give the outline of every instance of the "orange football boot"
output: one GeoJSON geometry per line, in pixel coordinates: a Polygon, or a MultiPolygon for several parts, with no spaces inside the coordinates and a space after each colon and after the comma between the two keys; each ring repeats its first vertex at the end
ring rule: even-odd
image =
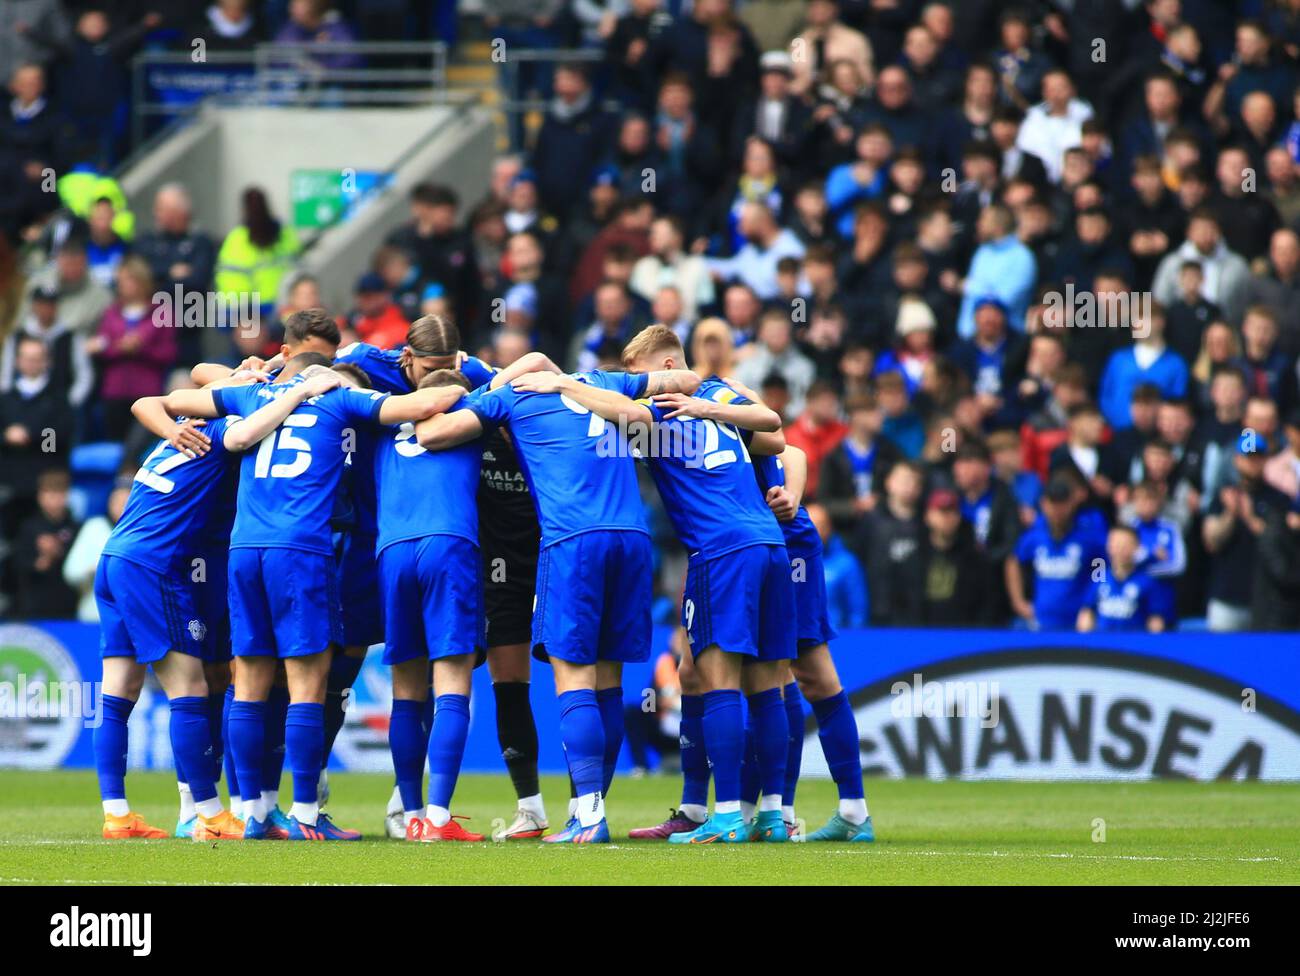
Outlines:
{"type": "Polygon", "coordinates": [[[211,818],[205,818],[198,814],[193,836],[193,841],[243,840],[245,823],[230,811],[223,810],[211,818]]]}
{"type": "Polygon", "coordinates": [[[126,815],[117,816],[106,813],[102,833],[104,838],[112,840],[125,839],[162,839],[169,836],[168,832],[148,824],[141,815],[129,811],[126,815]]]}
{"type": "Polygon", "coordinates": [[[469,818],[454,816],[444,825],[437,828],[429,818],[418,818],[407,825],[407,840],[423,842],[459,841],[480,842],[486,839],[484,835],[465,830],[457,821],[469,818]]]}

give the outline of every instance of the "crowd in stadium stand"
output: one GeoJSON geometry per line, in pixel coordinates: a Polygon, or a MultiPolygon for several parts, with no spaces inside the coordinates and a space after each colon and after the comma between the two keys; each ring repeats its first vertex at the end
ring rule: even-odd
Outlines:
{"type": "MultiPolygon", "coordinates": [[[[237,227],[197,228],[191,219],[191,186],[159,187],[148,232],[140,232],[108,170],[123,152],[129,56],[144,45],[187,49],[193,36],[230,50],[263,40],[434,39],[469,30],[519,47],[599,49],[604,60],[529,64],[507,97],[538,96],[548,106],[521,151],[497,158],[483,200],[424,183],[337,315],[344,338],[400,347],[410,320],[432,311],[455,317],[467,348],[501,365],[536,347],[572,369],[619,368],[622,343],[651,321],[673,326],[697,369],[741,380],[786,417],[786,439],[810,457],[806,502],[825,538],[832,611],[836,625],[1095,627],[1097,599],[1138,600],[1137,629],[1288,630],[1300,617],[1300,0],[692,0],[480,0],[458,25],[454,5],[377,0],[140,4],[15,0],[0,5],[0,69],[12,96],[0,115],[0,538],[7,616],[18,619],[84,616],[95,557],[125,496],[120,482],[102,515],[83,511],[68,470],[74,446],[124,442],[124,478],[150,445],[129,414],[132,400],[182,382],[201,352],[192,330],[154,327],[154,294],[181,291],[276,295],[268,320],[321,304],[319,285],[298,267],[300,240],[258,187],[245,188],[237,227]],[[49,171],[82,179],[53,194],[42,183],[49,171]]],[[[663,518],[656,519],[665,606],[678,587],[684,558],[663,518]]],[[[223,351],[232,363],[279,348],[274,326],[250,337],[232,328],[223,351]]]]}

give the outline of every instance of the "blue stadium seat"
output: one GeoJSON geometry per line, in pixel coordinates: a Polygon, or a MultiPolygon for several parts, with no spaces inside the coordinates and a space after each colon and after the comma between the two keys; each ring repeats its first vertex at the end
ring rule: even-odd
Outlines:
{"type": "Polygon", "coordinates": [[[74,491],[81,496],[85,508],[79,513],[82,519],[103,514],[123,457],[123,445],[116,442],[95,442],[81,445],[73,449],[70,460],[74,491]]]}

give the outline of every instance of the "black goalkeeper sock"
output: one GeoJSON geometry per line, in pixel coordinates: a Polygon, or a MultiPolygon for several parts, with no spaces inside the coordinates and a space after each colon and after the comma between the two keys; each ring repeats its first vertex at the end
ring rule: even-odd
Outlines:
{"type": "Polygon", "coordinates": [[[537,795],[540,791],[538,775],[538,738],[529,696],[529,684],[525,682],[500,682],[493,685],[495,700],[498,739],[502,754],[518,798],[537,795]]]}
{"type": "Polygon", "coordinates": [[[344,723],[346,703],[349,693],[359,674],[364,660],[362,657],[351,657],[340,652],[333,657],[327,681],[327,687],[324,708],[324,763],[327,765],[336,739],[344,723]]]}

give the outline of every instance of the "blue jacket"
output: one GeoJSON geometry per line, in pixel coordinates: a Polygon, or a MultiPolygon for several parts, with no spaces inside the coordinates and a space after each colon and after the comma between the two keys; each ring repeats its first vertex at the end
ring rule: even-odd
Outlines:
{"type": "Polygon", "coordinates": [[[1188,367],[1181,357],[1167,347],[1146,370],[1139,367],[1132,348],[1115,352],[1110,358],[1103,373],[1100,388],[1099,405],[1108,423],[1115,431],[1131,427],[1130,403],[1133,392],[1141,384],[1155,384],[1165,399],[1182,398],[1186,393],[1189,376],[1188,367]]]}
{"type": "Polygon", "coordinates": [[[958,320],[958,335],[967,340],[975,333],[974,312],[977,301],[987,297],[996,297],[1008,308],[1008,322],[1012,328],[1023,332],[1025,315],[1037,274],[1036,260],[1031,250],[1019,241],[1013,233],[998,240],[987,242],[978,247],[972,259],[958,320]]]}
{"type": "Polygon", "coordinates": [[[852,239],[856,205],[879,196],[885,188],[885,174],[883,170],[877,172],[871,183],[865,186],[857,182],[853,174],[855,163],[847,163],[831,169],[825,187],[825,195],[830,215],[835,222],[837,233],[845,239],[852,239]]]}

